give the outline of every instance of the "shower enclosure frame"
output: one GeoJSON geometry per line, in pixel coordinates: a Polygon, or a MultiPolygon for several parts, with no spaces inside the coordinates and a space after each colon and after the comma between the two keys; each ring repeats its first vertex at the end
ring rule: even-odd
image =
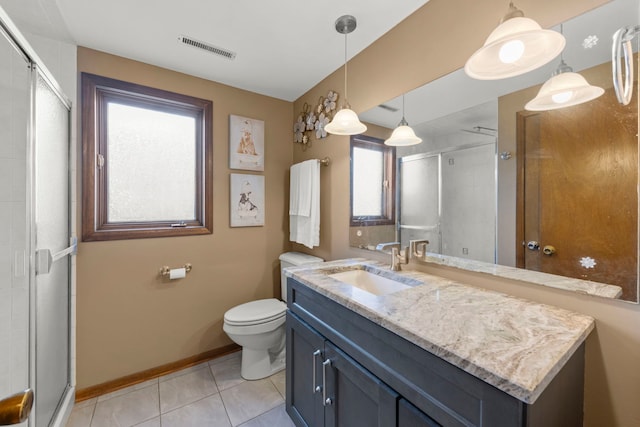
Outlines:
{"type": "Polygon", "coordinates": [[[70,241],[73,234],[72,197],[72,169],[71,116],[72,110],[70,101],[64,94],[60,86],[27,40],[5,12],[0,7],[0,32],[19,55],[25,59],[25,65],[28,69],[29,91],[26,138],[24,145],[26,152],[25,178],[26,182],[25,196],[26,238],[26,263],[28,282],[28,307],[24,307],[28,312],[28,362],[27,367],[28,386],[35,391],[36,402],[27,422],[28,427],[49,425],[54,426],[63,426],[70,414],[75,396],[75,389],[73,368],[74,350],[72,339],[73,314],[72,309],[72,285],[75,274],[70,256],[59,260],[60,265],[66,264],[66,292],[65,296],[66,310],[66,349],[66,384],[59,384],[63,390],[60,396],[55,396],[57,403],[55,408],[48,408],[52,416],[48,419],[38,421],[36,414],[38,410],[38,357],[50,357],[38,353],[37,333],[38,309],[37,303],[36,208],[36,161],[37,143],[36,102],[38,80],[42,79],[43,83],[60,102],[59,106],[66,110],[66,155],[67,159],[66,178],[66,233],[70,241]]]}

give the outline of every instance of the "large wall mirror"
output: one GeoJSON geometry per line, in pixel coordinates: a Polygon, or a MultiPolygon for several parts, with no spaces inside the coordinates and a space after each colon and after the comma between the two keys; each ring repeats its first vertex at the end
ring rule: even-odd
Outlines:
{"type": "MultiPolygon", "coordinates": [[[[553,28],[565,35],[567,43],[562,55],[543,67],[521,76],[495,81],[472,80],[461,69],[404,95],[404,116],[423,142],[419,145],[396,148],[397,167],[396,225],[366,227],[351,224],[350,244],[355,247],[374,250],[382,235],[387,242],[390,235],[406,246],[411,239],[429,240],[426,260],[631,302],[638,303],[638,103],[636,94],[628,106],[619,104],[613,89],[611,61],[612,36],[620,27],[634,25],[639,21],[639,0],[615,0],[553,28]],[[524,110],[524,105],[536,95],[541,84],[551,77],[561,60],[585,77],[589,83],[606,89],[604,95],[590,102],[562,109],[535,113],[524,110]]],[[[392,130],[402,118],[402,93],[396,98],[361,114],[361,120],[392,130]]],[[[638,52],[637,36],[633,41],[633,51],[638,52]]],[[[634,84],[637,93],[637,54],[634,84]]]]}

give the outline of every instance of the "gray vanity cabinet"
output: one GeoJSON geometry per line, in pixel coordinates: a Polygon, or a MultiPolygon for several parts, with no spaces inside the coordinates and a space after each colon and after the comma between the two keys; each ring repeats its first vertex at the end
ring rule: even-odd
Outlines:
{"type": "Polygon", "coordinates": [[[287,359],[287,410],[297,426],[317,426],[338,427],[361,426],[395,427],[398,394],[339,349],[313,330],[290,311],[287,315],[287,353],[297,357],[287,359]]]}
{"type": "Polygon", "coordinates": [[[325,345],[325,361],[323,365],[326,373],[326,381],[325,385],[327,396],[325,403],[325,426],[330,427],[365,426],[396,427],[396,403],[399,395],[334,345],[327,341],[325,345]]]}
{"type": "Polygon", "coordinates": [[[288,278],[286,409],[296,426],[367,427],[435,427],[439,426],[518,427],[582,427],[584,372],[584,344],[579,347],[534,404],[527,404],[453,365],[293,279],[288,278]]]}
{"type": "Polygon", "coordinates": [[[323,426],[325,417],[322,396],[321,373],[325,340],[322,336],[288,312],[286,323],[286,401],[287,411],[297,426],[323,426]]]}
{"type": "Polygon", "coordinates": [[[398,426],[407,427],[442,427],[438,423],[421,411],[407,400],[401,397],[398,401],[398,412],[397,416],[398,422],[398,426]]]}

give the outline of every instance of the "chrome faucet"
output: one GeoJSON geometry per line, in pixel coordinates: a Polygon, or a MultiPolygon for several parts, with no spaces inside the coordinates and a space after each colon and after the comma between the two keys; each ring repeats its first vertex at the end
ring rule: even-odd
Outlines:
{"type": "Polygon", "coordinates": [[[386,253],[390,253],[388,249],[395,247],[399,249],[401,244],[399,243],[401,242],[389,242],[387,243],[380,243],[376,246],[376,250],[379,251],[386,253]]]}
{"type": "Polygon", "coordinates": [[[408,246],[401,250],[401,244],[398,242],[390,242],[388,243],[381,243],[376,246],[376,250],[389,254],[390,253],[392,258],[390,268],[393,271],[401,271],[401,264],[408,264],[408,255],[409,251],[408,246]],[[389,247],[392,251],[388,252],[389,247]]]}
{"type": "Polygon", "coordinates": [[[412,258],[416,257],[421,258],[425,256],[427,251],[426,247],[429,243],[429,241],[425,239],[421,239],[419,240],[410,240],[409,252],[409,256],[412,258]]]}

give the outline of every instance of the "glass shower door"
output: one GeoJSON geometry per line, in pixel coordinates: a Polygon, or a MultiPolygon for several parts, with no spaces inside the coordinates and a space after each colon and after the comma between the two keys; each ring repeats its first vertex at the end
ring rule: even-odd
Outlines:
{"type": "Polygon", "coordinates": [[[427,251],[441,254],[440,216],[440,154],[418,154],[402,157],[399,161],[400,188],[399,205],[399,214],[400,220],[399,233],[402,246],[408,246],[410,240],[418,240],[425,239],[429,241],[427,251]]]}
{"type": "Polygon", "coordinates": [[[35,94],[35,153],[34,184],[36,269],[34,290],[35,294],[35,389],[36,395],[35,416],[36,426],[47,426],[58,414],[58,410],[70,391],[70,278],[70,258],[69,254],[70,236],[69,143],[69,108],[40,73],[36,71],[35,94]]]}
{"type": "Polygon", "coordinates": [[[10,40],[8,36],[0,28],[0,292],[0,400],[29,388],[29,304],[29,233],[27,185],[27,132],[30,115],[29,110],[30,79],[29,62],[10,40]]]}

